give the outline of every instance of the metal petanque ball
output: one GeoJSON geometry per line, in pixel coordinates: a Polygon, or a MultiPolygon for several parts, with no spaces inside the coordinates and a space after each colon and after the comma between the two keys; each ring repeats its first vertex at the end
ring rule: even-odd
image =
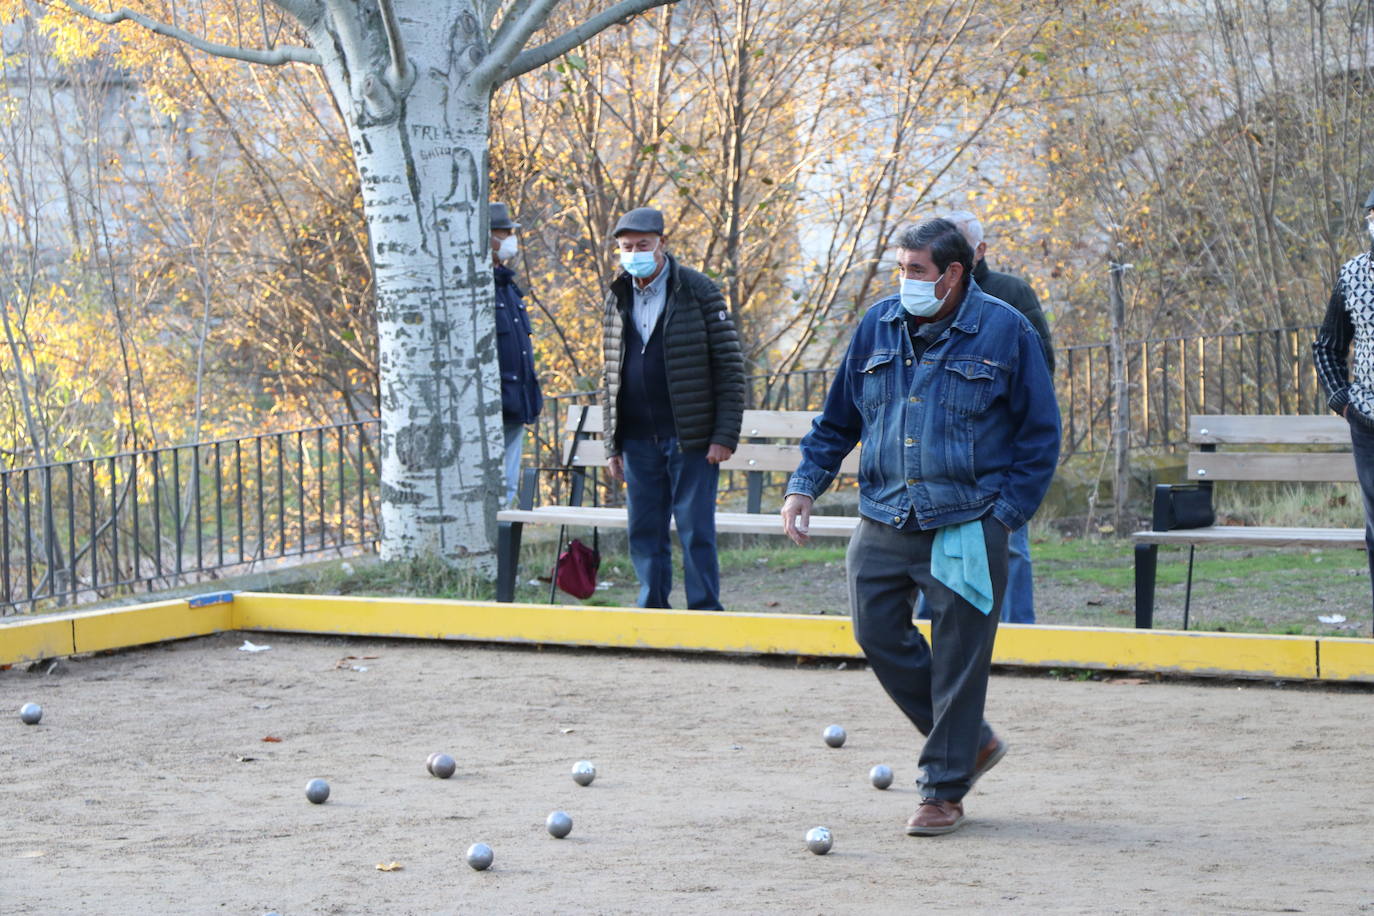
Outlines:
{"type": "Polygon", "coordinates": [[[20,711],[20,717],[22,722],[27,725],[35,725],[40,721],[43,713],[42,707],[35,703],[28,703],[23,705],[20,711]]]}
{"type": "Polygon", "coordinates": [[[546,828],[550,835],[559,839],[566,837],[572,831],[572,820],[567,813],[560,810],[551,813],[546,820],[546,828]]]}
{"type": "Polygon", "coordinates": [[[435,759],[442,753],[436,751],[428,755],[426,762],[426,770],[432,775],[434,774],[433,767],[435,759]]]}
{"type": "Polygon", "coordinates": [[[596,777],[596,767],[589,761],[584,761],[586,760],[575,763],[572,769],[572,776],[575,782],[581,786],[589,786],[596,777]]]}
{"type": "Polygon", "coordinates": [[[467,863],[475,870],[481,871],[490,867],[494,859],[494,853],[490,846],[484,843],[475,843],[467,849],[466,858],[467,863]]]}
{"type": "Polygon", "coordinates": [[[893,779],[893,773],[890,767],[886,765],[880,764],[874,766],[870,771],[869,777],[872,784],[877,789],[884,790],[891,786],[893,779]]]}
{"type": "Polygon", "coordinates": [[[825,855],[831,850],[833,843],[833,838],[829,828],[818,826],[809,830],[806,835],[806,843],[808,850],[817,855],[825,855]]]}
{"type": "Polygon", "coordinates": [[[456,762],[452,756],[444,753],[440,753],[435,756],[430,766],[431,773],[437,777],[443,779],[447,779],[451,777],[456,770],[456,762]]]}
{"type": "Polygon", "coordinates": [[[847,736],[845,729],[838,725],[830,725],[823,731],[823,738],[826,744],[833,748],[839,748],[845,743],[847,736]]]}
{"type": "Polygon", "coordinates": [[[330,794],[330,786],[324,779],[316,778],[308,782],[305,790],[307,799],[314,804],[323,804],[328,798],[330,794]]]}

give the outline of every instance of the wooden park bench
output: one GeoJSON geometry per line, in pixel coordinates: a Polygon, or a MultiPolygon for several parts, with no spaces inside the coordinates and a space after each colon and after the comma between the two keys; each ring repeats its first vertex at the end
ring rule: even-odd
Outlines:
{"type": "MultiPolygon", "coordinates": [[[[627,528],[629,515],[624,507],[581,506],[584,486],[581,471],[609,464],[601,440],[603,432],[602,409],[598,406],[569,406],[561,432],[564,438],[563,463],[574,471],[569,505],[532,506],[535,468],[525,469],[521,489],[521,508],[499,510],[497,601],[513,601],[523,527],[529,525],[627,528]]],[[[810,430],[816,411],[744,410],[740,445],[721,469],[748,472],[746,512],[716,511],[716,532],[783,535],[781,518],[777,511],[763,512],[761,508],[764,472],[794,472],[800,461],[800,440],[810,430]]],[[[813,537],[849,537],[858,523],[858,516],[812,515],[809,534],[813,537]]],[[[843,462],[840,474],[858,475],[858,452],[856,448],[843,462]]]]}
{"type": "Polygon", "coordinates": [[[1189,547],[1183,626],[1186,630],[1191,599],[1194,551],[1198,545],[1209,544],[1284,547],[1331,547],[1366,548],[1364,528],[1318,528],[1215,525],[1212,507],[1212,486],[1219,481],[1347,482],[1357,481],[1347,420],[1333,415],[1196,415],[1190,417],[1187,483],[1155,486],[1151,530],[1134,532],[1136,627],[1151,628],[1153,621],[1158,546],[1165,544],[1189,547]],[[1184,505],[1183,514],[1201,515],[1208,523],[1200,527],[1181,527],[1170,521],[1184,505]]]}

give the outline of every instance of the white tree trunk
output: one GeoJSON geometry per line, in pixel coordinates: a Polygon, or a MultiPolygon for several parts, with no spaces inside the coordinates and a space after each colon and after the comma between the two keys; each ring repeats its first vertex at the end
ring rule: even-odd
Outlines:
{"type": "Polygon", "coordinates": [[[489,94],[464,98],[463,79],[485,52],[485,40],[470,2],[409,3],[399,25],[415,83],[408,93],[393,93],[384,77],[391,63],[383,29],[370,21],[355,34],[330,32],[324,22],[312,28],[312,45],[321,52],[327,77],[346,119],[358,169],[375,270],[381,393],[381,491],[382,555],[386,560],[434,554],[489,575],[494,571],[495,507],[502,489],[502,426],[487,211],[489,94]]]}

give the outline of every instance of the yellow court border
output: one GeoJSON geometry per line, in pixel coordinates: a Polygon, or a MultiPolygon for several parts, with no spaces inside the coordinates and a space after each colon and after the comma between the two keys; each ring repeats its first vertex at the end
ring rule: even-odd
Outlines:
{"type": "MultiPolygon", "coordinates": [[[[851,658],[861,657],[848,617],[654,610],[581,606],[532,605],[402,598],[375,598],[242,592],[217,594],[125,607],[0,620],[0,666],[46,658],[130,647],[233,630],[724,653],[851,658]]],[[[1028,667],[1134,671],[1190,675],[1374,683],[1374,640],[1360,639],[1008,624],[999,628],[993,663],[1028,667]]]]}

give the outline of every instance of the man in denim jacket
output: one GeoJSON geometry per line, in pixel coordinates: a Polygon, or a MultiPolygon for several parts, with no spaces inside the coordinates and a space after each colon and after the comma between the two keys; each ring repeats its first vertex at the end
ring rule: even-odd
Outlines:
{"type": "Polygon", "coordinates": [[[782,513],[785,531],[798,544],[806,543],[813,500],[830,485],[845,456],[860,443],[860,521],[848,549],[847,568],[855,636],[885,691],[926,738],[920,757],[922,804],[907,823],[907,834],[925,836],[950,833],[963,821],[962,798],[978,778],[1000,760],[1007,746],[982,719],[994,642],[1006,578],[1008,533],[1025,524],[1045,496],[1057,463],[1061,429],[1056,399],[1038,333],[1013,307],[982,292],[972,278],[973,252],[956,226],[945,220],[933,220],[902,232],[897,241],[901,291],[872,305],[858,326],[820,415],[801,444],[802,461],[789,483],[782,513]],[[924,593],[932,614],[930,645],[913,624],[912,613],[918,593],[924,593]]]}

